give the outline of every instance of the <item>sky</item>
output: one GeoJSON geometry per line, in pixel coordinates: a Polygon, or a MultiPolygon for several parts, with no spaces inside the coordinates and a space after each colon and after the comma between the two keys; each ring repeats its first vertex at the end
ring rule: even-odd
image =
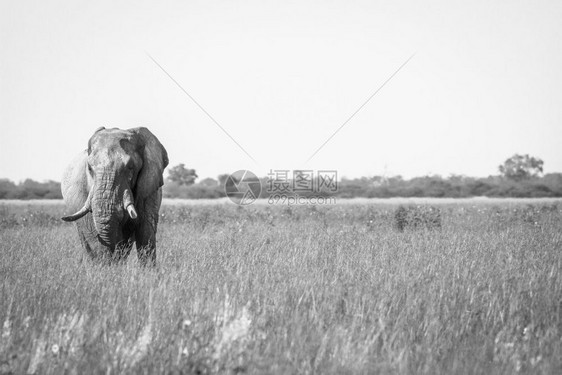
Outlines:
{"type": "Polygon", "coordinates": [[[387,175],[413,176],[462,174],[476,177],[497,174],[498,165],[517,152],[543,158],[545,173],[562,171],[562,1],[260,1],[86,1],[1,1],[0,9],[0,179],[60,180],[67,163],[86,146],[89,138],[99,126],[126,128],[146,126],[157,136],[168,151],[171,166],[181,163],[196,170],[201,179],[246,168],[263,177],[271,170],[320,169],[337,170],[340,177],[387,175]],[[309,160],[312,154],[361,107],[359,111],[309,160]],[[240,146],[224,133],[217,122],[240,146]]]}

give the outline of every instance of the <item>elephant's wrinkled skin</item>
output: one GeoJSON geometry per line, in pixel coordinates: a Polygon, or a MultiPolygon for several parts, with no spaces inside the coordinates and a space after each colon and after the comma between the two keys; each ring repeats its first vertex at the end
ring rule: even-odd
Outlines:
{"type": "Polygon", "coordinates": [[[126,258],[135,243],[139,259],[142,264],[156,264],[156,235],[159,211],[162,198],[163,172],[168,163],[167,152],[156,137],[146,128],[142,127],[125,130],[119,129],[106,129],[102,127],[97,130],[88,142],[88,149],[80,153],[66,169],[62,180],[61,189],[68,210],[76,213],[61,218],[66,221],[74,221],[82,244],[92,259],[107,262],[117,261],[126,258]]]}

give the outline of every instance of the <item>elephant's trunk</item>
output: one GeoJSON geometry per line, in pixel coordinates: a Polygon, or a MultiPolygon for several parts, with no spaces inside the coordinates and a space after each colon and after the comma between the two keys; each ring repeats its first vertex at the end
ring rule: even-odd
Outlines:
{"type": "Polygon", "coordinates": [[[94,220],[94,224],[98,234],[100,242],[112,250],[121,239],[120,224],[124,216],[122,203],[123,195],[119,193],[119,188],[114,179],[104,176],[100,176],[98,183],[94,185],[94,192],[92,202],[92,211],[94,220]]]}
{"type": "Polygon", "coordinates": [[[115,179],[111,179],[106,176],[100,176],[97,180],[101,182],[95,187],[92,200],[92,209],[95,226],[101,243],[113,250],[118,243],[123,240],[122,236],[121,227],[125,219],[125,212],[127,212],[129,217],[134,220],[138,217],[132,193],[128,185],[123,183],[116,183],[115,179]]]}

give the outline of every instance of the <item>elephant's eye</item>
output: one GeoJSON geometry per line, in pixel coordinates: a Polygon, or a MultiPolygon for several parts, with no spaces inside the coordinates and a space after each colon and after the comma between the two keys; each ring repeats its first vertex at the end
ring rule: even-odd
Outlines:
{"type": "Polygon", "coordinates": [[[88,170],[91,175],[93,175],[93,168],[91,167],[92,166],[88,164],[88,170]]]}

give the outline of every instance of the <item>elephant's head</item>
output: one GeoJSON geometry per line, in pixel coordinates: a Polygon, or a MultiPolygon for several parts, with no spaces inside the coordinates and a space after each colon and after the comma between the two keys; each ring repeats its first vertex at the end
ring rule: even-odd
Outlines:
{"type": "Polygon", "coordinates": [[[88,142],[86,173],[89,189],[88,196],[84,205],[79,211],[72,215],[62,218],[66,221],[76,221],[88,213],[92,212],[95,227],[98,233],[100,242],[107,247],[114,248],[117,243],[122,240],[120,228],[129,220],[139,220],[138,216],[142,214],[142,207],[146,199],[157,191],[163,184],[163,171],[169,162],[166,151],[156,137],[147,129],[142,127],[127,130],[115,129],[106,129],[102,127],[97,130],[88,142]]]}

